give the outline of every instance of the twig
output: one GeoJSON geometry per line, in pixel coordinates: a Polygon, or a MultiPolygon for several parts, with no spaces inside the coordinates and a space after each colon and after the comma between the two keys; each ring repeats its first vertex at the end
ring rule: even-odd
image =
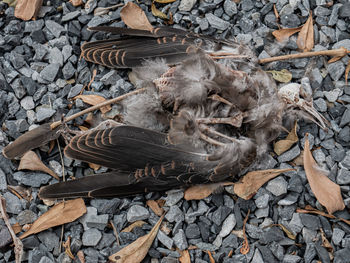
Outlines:
{"type": "Polygon", "coordinates": [[[258,62],[261,64],[270,62],[277,61],[292,59],[303,58],[317,56],[322,56],[320,55],[329,56],[342,57],[350,53],[346,48],[342,47],[341,48],[332,50],[313,51],[300,53],[294,54],[285,55],[267,58],[261,59],[258,62]]]}
{"type": "Polygon", "coordinates": [[[110,220],[110,223],[113,229],[113,231],[116,237],[116,241],[118,246],[120,246],[119,236],[116,228],[112,220],[110,220]]]}
{"type": "Polygon", "coordinates": [[[15,247],[14,250],[15,255],[16,263],[20,263],[22,261],[23,251],[23,245],[22,241],[18,238],[14,232],[9,220],[8,216],[6,212],[6,202],[4,198],[0,195],[0,208],[2,217],[9,231],[14,242],[15,247]]]}
{"type": "MultiPolygon", "coordinates": [[[[116,98],[111,99],[98,104],[79,112],[68,117],[63,120],[66,122],[68,122],[85,114],[101,108],[102,107],[119,102],[132,95],[135,95],[143,92],[147,89],[145,88],[141,88],[123,95],[116,98]]],[[[61,120],[59,121],[53,122],[50,126],[52,130],[56,128],[63,123],[62,122],[61,120]]]]}

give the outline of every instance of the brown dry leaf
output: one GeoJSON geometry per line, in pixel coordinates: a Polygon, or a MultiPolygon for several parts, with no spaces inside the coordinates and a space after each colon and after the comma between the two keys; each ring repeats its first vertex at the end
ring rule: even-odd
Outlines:
{"type": "Polygon", "coordinates": [[[21,199],[22,198],[23,198],[29,202],[33,199],[32,195],[31,194],[31,190],[30,188],[26,188],[22,186],[12,186],[8,185],[8,189],[17,196],[21,199]]]}
{"type": "Polygon", "coordinates": [[[335,62],[341,59],[342,59],[343,56],[336,56],[334,57],[327,61],[329,62],[326,63],[330,64],[335,62]]]}
{"type": "Polygon", "coordinates": [[[32,151],[27,151],[22,157],[19,165],[18,170],[22,170],[41,171],[49,174],[53,177],[58,180],[60,180],[60,178],[40,160],[36,153],[32,151]]]}
{"type": "Polygon", "coordinates": [[[146,222],[139,220],[140,221],[136,221],[121,231],[122,232],[130,232],[136,227],[140,227],[145,224],[146,224],[146,222]]]}
{"type": "Polygon", "coordinates": [[[241,254],[246,255],[244,254],[248,254],[250,249],[248,240],[245,232],[246,224],[248,220],[250,212],[250,209],[249,209],[247,214],[243,222],[243,230],[242,228],[243,236],[244,240],[242,246],[240,250],[241,254]]]}
{"type": "Polygon", "coordinates": [[[110,256],[109,259],[110,261],[120,263],[137,263],[142,261],[147,254],[149,249],[151,246],[157,234],[162,221],[164,217],[164,215],[163,214],[158,221],[152,229],[148,234],[139,238],[132,243],[122,249],[116,253],[110,256]]]}
{"type": "Polygon", "coordinates": [[[175,2],[177,0],[155,0],[153,1],[161,4],[166,4],[175,2]]]}
{"type": "Polygon", "coordinates": [[[272,34],[276,39],[279,42],[283,42],[288,40],[289,38],[289,37],[298,32],[302,29],[302,27],[299,27],[295,28],[289,28],[279,29],[272,32],[272,34]]]}
{"type": "Polygon", "coordinates": [[[345,205],[342,198],[340,188],[337,184],[331,181],[327,176],[328,172],[320,168],[315,161],[309,148],[309,142],[307,134],[304,147],[304,168],[310,187],[318,201],[324,206],[325,206],[329,214],[331,214],[336,211],[345,209],[345,205]]]}
{"type": "MultiPolygon", "coordinates": [[[[107,100],[103,97],[98,95],[78,95],[72,99],[76,100],[74,99],[80,99],[84,102],[88,104],[93,105],[93,106],[103,102],[107,100]]],[[[107,105],[102,107],[101,106],[100,111],[103,113],[105,113],[111,110],[111,105],[107,105]]]]}
{"type": "Polygon", "coordinates": [[[63,242],[63,247],[65,248],[65,252],[70,258],[74,260],[75,257],[74,256],[71,251],[71,250],[70,246],[71,238],[69,235],[66,242],[63,242]]]}
{"type": "Polygon", "coordinates": [[[254,196],[254,195],[262,185],[264,185],[266,182],[282,173],[296,170],[294,169],[288,168],[290,169],[270,169],[266,170],[254,171],[248,173],[238,182],[234,184],[234,193],[240,197],[246,200],[247,200],[254,196]]]}
{"type": "Polygon", "coordinates": [[[281,71],[273,70],[269,71],[265,71],[272,74],[273,79],[274,79],[279,82],[283,83],[287,83],[291,81],[293,76],[292,77],[292,73],[286,69],[282,69],[281,71]]]}
{"type": "Polygon", "coordinates": [[[96,164],[92,163],[88,163],[89,167],[95,171],[98,171],[96,170],[100,169],[101,165],[96,164]]]}
{"type": "Polygon", "coordinates": [[[285,139],[278,141],[274,144],[274,150],[277,155],[280,155],[291,148],[298,140],[297,131],[297,123],[296,121],[292,130],[291,130],[285,139]]]}
{"type": "Polygon", "coordinates": [[[45,230],[49,228],[53,227],[67,223],[72,222],[86,213],[86,207],[84,202],[82,198],[71,200],[61,202],[57,204],[45,213],[38,218],[31,226],[29,230],[19,237],[22,239],[28,236],[45,230]]]}
{"type": "Polygon", "coordinates": [[[158,9],[156,7],[154,3],[155,2],[152,2],[151,9],[153,15],[160,18],[164,20],[168,20],[168,19],[167,15],[162,12],[158,9]]]}
{"type": "Polygon", "coordinates": [[[148,20],[147,17],[142,9],[137,5],[131,2],[128,2],[121,10],[120,14],[123,21],[127,26],[133,29],[147,30],[150,31],[154,28],[153,27],[148,20]]]}
{"type": "Polygon", "coordinates": [[[215,263],[215,261],[212,255],[211,251],[207,250],[208,251],[204,251],[208,254],[210,262],[211,263],[215,263]]]}
{"type": "Polygon", "coordinates": [[[303,150],[299,153],[301,154],[292,161],[292,162],[294,165],[295,166],[302,166],[304,165],[303,160],[304,150],[303,150]]]}
{"type": "Polygon", "coordinates": [[[69,1],[73,6],[77,7],[75,6],[79,6],[83,4],[83,1],[81,0],[71,0],[69,1]]]}
{"type": "Polygon", "coordinates": [[[244,238],[243,230],[242,229],[240,230],[232,230],[231,233],[242,239],[244,238]]]}
{"type": "Polygon", "coordinates": [[[184,195],[185,200],[200,200],[207,197],[214,192],[224,186],[232,185],[235,183],[229,182],[218,182],[220,183],[203,184],[199,185],[195,185],[185,190],[184,195]]]}
{"type": "Polygon", "coordinates": [[[191,263],[189,251],[187,250],[179,251],[178,249],[178,251],[180,254],[181,255],[179,259],[180,263],[191,263]]]}
{"type": "Polygon", "coordinates": [[[311,10],[309,16],[309,17],[306,22],[302,27],[298,35],[297,41],[297,45],[299,49],[300,49],[304,52],[309,51],[314,47],[314,32],[312,15],[311,10]]]}
{"type": "Polygon", "coordinates": [[[345,72],[345,83],[347,86],[348,82],[348,77],[350,70],[350,61],[349,59],[345,72]]]}
{"type": "Polygon", "coordinates": [[[15,14],[14,12],[15,17],[16,17],[23,20],[29,20],[34,17],[34,19],[37,15],[42,5],[43,0],[18,0],[15,9],[15,14]]]}
{"type": "Polygon", "coordinates": [[[22,231],[22,227],[21,226],[18,222],[12,225],[11,226],[15,234],[17,234],[21,232],[22,231]]]}
{"type": "Polygon", "coordinates": [[[152,200],[148,200],[146,203],[152,210],[156,215],[160,216],[164,213],[164,209],[160,207],[156,201],[152,200]]]}
{"type": "Polygon", "coordinates": [[[320,230],[322,242],[322,246],[328,250],[329,252],[333,253],[333,248],[331,244],[326,237],[326,236],[323,229],[321,227],[320,230]]]}
{"type": "Polygon", "coordinates": [[[4,3],[8,4],[8,6],[13,7],[15,7],[17,3],[17,0],[4,0],[1,2],[5,2],[4,3]]]}

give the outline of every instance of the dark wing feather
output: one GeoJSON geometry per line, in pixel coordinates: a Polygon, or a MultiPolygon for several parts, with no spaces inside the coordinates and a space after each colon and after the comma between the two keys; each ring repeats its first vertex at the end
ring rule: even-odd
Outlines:
{"type": "Polygon", "coordinates": [[[3,153],[5,157],[9,159],[13,159],[17,157],[21,157],[23,154],[32,149],[37,148],[52,140],[57,139],[60,135],[59,130],[60,126],[52,130],[49,122],[48,124],[44,124],[34,129],[27,132],[16,139],[13,143],[8,145],[3,149],[3,153]]]}

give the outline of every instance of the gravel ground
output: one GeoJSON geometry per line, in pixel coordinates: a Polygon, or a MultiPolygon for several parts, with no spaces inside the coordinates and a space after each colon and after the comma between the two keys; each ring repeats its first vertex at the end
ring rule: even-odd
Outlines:
{"type": "MultiPolygon", "coordinates": [[[[331,243],[335,263],[350,262],[350,226],[343,222],[316,215],[300,214],[295,211],[308,205],[323,210],[311,191],[302,166],[296,166],[297,171],[281,175],[264,185],[251,200],[245,201],[230,194],[230,189],[221,194],[216,194],[199,201],[184,201],[182,190],[175,190],[164,193],[153,193],[132,198],[86,200],[87,214],[75,222],[64,225],[63,241],[71,237],[71,249],[74,255],[81,249],[84,253],[86,262],[106,262],[109,255],[147,233],[159,218],[145,205],[148,199],[164,199],[166,212],[165,221],[167,226],[158,235],[144,262],[164,263],[177,262],[180,255],[176,249],[184,250],[193,244],[198,248],[190,250],[191,262],[210,262],[206,250],[213,251],[214,262],[331,262],[328,252],[322,245],[320,228],[331,243]],[[230,232],[241,229],[249,208],[251,212],[246,227],[250,250],[246,256],[239,252],[243,240],[230,232]],[[130,232],[119,232],[135,220],[143,220],[148,223],[130,232]],[[107,226],[109,220],[113,220],[119,235],[120,246],[118,246],[112,229],[107,226]],[[280,227],[271,224],[282,224],[298,237],[294,240],[290,239],[280,227]]],[[[87,107],[81,100],[71,101],[90,80],[95,66],[79,59],[81,43],[90,39],[101,38],[102,34],[89,32],[86,27],[101,25],[125,26],[120,19],[120,8],[101,16],[94,16],[93,11],[97,6],[102,7],[118,4],[119,0],[92,0],[89,11],[58,0],[44,1],[37,20],[25,22],[14,18],[14,9],[1,1],[0,6],[0,109],[0,150],[16,137],[40,123],[59,119],[62,114],[69,115],[87,107]]],[[[288,42],[282,45],[276,43],[270,32],[278,28],[273,9],[274,2],[279,13],[281,27],[298,27],[305,23],[309,9],[314,10],[315,50],[331,49],[342,46],[350,50],[350,2],[346,0],[335,1],[319,0],[278,0],[264,1],[242,0],[237,4],[231,0],[178,0],[174,3],[161,5],[162,10],[170,10],[174,15],[174,26],[221,38],[233,38],[242,43],[251,45],[259,58],[297,52],[296,36],[292,36],[288,42]]],[[[331,127],[327,133],[312,124],[300,121],[298,135],[301,140],[295,147],[278,157],[268,153],[261,168],[282,168],[291,167],[290,161],[298,156],[303,147],[305,133],[309,132],[315,160],[331,173],[329,177],[341,186],[342,194],[347,208],[334,215],[350,220],[350,86],[345,84],[344,76],[345,68],[349,60],[348,56],[332,64],[327,64],[327,58],[322,57],[273,63],[265,66],[269,70],[287,69],[293,73],[293,82],[309,81],[313,90],[315,107],[331,122],[331,127]]],[[[49,208],[37,197],[38,188],[56,180],[43,173],[17,171],[18,162],[7,160],[0,153],[0,190],[6,201],[11,223],[30,224],[49,208]],[[29,202],[18,198],[6,189],[8,185],[22,185],[32,189],[33,200],[29,202]]],[[[61,226],[24,239],[24,259],[31,263],[73,262],[60,248],[61,226]]],[[[110,98],[129,92],[134,87],[128,81],[126,70],[115,71],[97,66],[97,75],[91,86],[92,91],[83,94],[96,94],[110,98]]],[[[94,172],[85,164],[65,158],[64,163],[66,176],[73,175],[77,178],[94,172]]],[[[12,247],[2,245],[10,237],[2,219],[0,225],[1,249],[0,262],[14,262],[14,253],[12,247]]],[[[49,155],[42,151],[38,151],[46,164],[60,175],[62,170],[59,153],[56,147],[49,155]]],[[[164,23],[150,14],[151,1],[147,0],[140,3],[153,25],[164,23]]],[[[83,117],[75,121],[79,125],[83,123],[83,117]]]]}

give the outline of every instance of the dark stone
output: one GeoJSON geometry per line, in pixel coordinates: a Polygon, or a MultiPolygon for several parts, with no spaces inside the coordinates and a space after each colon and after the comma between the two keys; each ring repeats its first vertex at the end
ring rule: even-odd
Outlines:
{"type": "Polygon", "coordinates": [[[311,230],[317,230],[321,227],[321,223],[318,217],[314,215],[304,214],[301,213],[300,216],[301,221],[304,226],[311,230]]]}
{"type": "Polygon", "coordinates": [[[262,237],[260,238],[260,242],[263,244],[267,244],[274,241],[278,242],[279,241],[284,239],[285,237],[283,231],[279,228],[275,227],[271,227],[271,228],[267,230],[267,231],[263,233],[262,237]]]}

